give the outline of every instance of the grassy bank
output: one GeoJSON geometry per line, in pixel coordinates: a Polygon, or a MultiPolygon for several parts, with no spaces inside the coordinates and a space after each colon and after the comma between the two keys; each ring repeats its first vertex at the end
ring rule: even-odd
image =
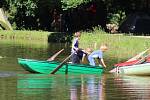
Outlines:
{"type": "Polygon", "coordinates": [[[3,39],[16,39],[20,40],[18,39],[25,40],[42,40],[40,41],[46,40],[47,42],[48,38],[48,35],[52,33],[51,32],[39,31],[26,31],[16,30],[12,31],[0,30],[0,38],[3,39]]]}
{"type": "Polygon", "coordinates": [[[104,55],[107,62],[109,64],[112,66],[111,64],[117,63],[121,61],[121,62],[126,60],[134,56],[140,52],[146,50],[144,49],[150,48],[150,39],[142,37],[143,38],[130,36],[121,35],[117,34],[118,35],[110,34],[106,34],[105,32],[101,31],[95,31],[93,32],[83,32],[80,41],[80,47],[84,48],[84,49],[88,47],[95,49],[93,50],[99,49],[99,47],[101,43],[105,43],[108,44],[109,49],[104,55]]]}
{"type": "Polygon", "coordinates": [[[54,32],[38,31],[32,31],[20,30],[16,30],[10,31],[0,30],[0,39],[14,40],[12,39],[14,39],[23,41],[22,40],[28,41],[26,40],[31,41],[29,40],[40,42],[38,41],[44,42],[63,43],[69,42],[70,43],[72,39],[72,34],[63,32],[54,32]]]}
{"type": "Polygon", "coordinates": [[[9,44],[13,45],[11,44],[22,46],[29,47],[42,48],[47,47],[48,35],[52,33],[48,32],[40,31],[25,31],[21,30],[23,31],[19,30],[10,31],[4,30],[0,30],[0,44],[4,44],[9,45],[9,44]]]}

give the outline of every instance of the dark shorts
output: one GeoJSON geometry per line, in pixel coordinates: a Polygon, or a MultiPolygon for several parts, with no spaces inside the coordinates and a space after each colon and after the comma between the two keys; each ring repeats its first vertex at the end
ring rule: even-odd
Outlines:
{"type": "Polygon", "coordinates": [[[82,59],[84,52],[79,50],[77,53],[78,56],[80,60],[82,59]]]}
{"type": "Polygon", "coordinates": [[[79,64],[80,63],[80,59],[78,55],[77,54],[73,54],[71,60],[73,64],[79,64]]]}
{"type": "Polygon", "coordinates": [[[84,52],[82,51],[78,51],[77,54],[73,54],[72,56],[72,60],[71,58],[73,64],[80,64],[80,60],[82,59],[84,52]]]}

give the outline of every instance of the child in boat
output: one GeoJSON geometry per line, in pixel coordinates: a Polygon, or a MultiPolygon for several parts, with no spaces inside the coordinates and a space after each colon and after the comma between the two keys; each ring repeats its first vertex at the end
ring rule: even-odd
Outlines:
{"type": "Polygon", "coordinates": [[[95,60],[93,59],[97,58],[100,60],[98,60],[99,64],[100,64],[104,67],[106,68],[105,61],[104,63],[103,56],[103,52],[107,51],[108,49],[107,45],[106,44],[102,44],[100,47],[100,49],[92,52],[88,57],[89,63],[90,65],[95,66],[95,60]]]}
{"type": "Polygon", "coordinates": [[[85,50],[81,50],[83,51],[82,62],[83,64],[87,64],[88,62],[88,56],[94,51],[90,48],[86,48],[85,50]]]}
{"type": "Polygon", "coordinates": [[[81,34],[80,32],[76,32],[74,36],[74,41],[73,39],[72,46],[71,53],[73,53],[71,60],[73,64],[79,64],[81,59],[82,59],[82,54],[84,53],[80,50],[82,49],[79,49],[79,41],[81,34]]]}

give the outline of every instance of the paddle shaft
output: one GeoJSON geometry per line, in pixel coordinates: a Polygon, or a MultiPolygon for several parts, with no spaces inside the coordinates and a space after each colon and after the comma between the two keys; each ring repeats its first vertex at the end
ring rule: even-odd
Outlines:
{"type": "Polygon", "coordinates": [[[126,62],[131,61],[132,61],[139,58],[143,55],[148,51],[150,50],[150,48],[149,48],[144,51],[140,53],[134,57],[131,58],[126,62]]]}
{"type": "Polygon", "coordinates": [[[139,60],[136,64],[138,64],[144,62],[146,58],[150,56],[150,54],[146,56],[139,60]]]}
{"type": "Polygon", "coordinates": [[[63,49],[62,49],[56,53],[51,57],[48,59],[46,60],[48,61],[52,61],[63,51],[65,50],[63,49]]]}
{"type": "Polygon", "coordinates": [[[64,61],[60,63],[60,65],[55,68],[51,73],[52,74],[54,74],[66,63],[74,53],[73,53],[67,57],[64,61]]]}

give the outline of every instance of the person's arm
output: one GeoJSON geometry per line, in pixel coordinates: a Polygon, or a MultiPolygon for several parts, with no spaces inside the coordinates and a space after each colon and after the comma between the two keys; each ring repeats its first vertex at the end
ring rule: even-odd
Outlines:
{"type": "Polygon", "coordinates": [[[83,53],[83,56],[81,62],[82,60],[82,64],[83,63],[86,57],[86,54],[83,53]]]}
{"type": "Polygon", "coordinates": [[[76,52],[77,50],[78,52],[79,48],[74,46],[73,48],[76,52]]]}
{"type": "Polygon", "coordinates": [[[104,63],[103,56],[103,52],[101,51],[99,51],[98,55],[99,53],[99,61],[98,59],[99,63],[100,64],[104,67],[106,68],[105,61],[104,63]]]}
{"type": "Polygon", "coordinates": [[[106,68],[106,65],[103,59],[104,58],[100,58],[99,60],[99,64],[100,62],[102,66],[106,68]]]}

